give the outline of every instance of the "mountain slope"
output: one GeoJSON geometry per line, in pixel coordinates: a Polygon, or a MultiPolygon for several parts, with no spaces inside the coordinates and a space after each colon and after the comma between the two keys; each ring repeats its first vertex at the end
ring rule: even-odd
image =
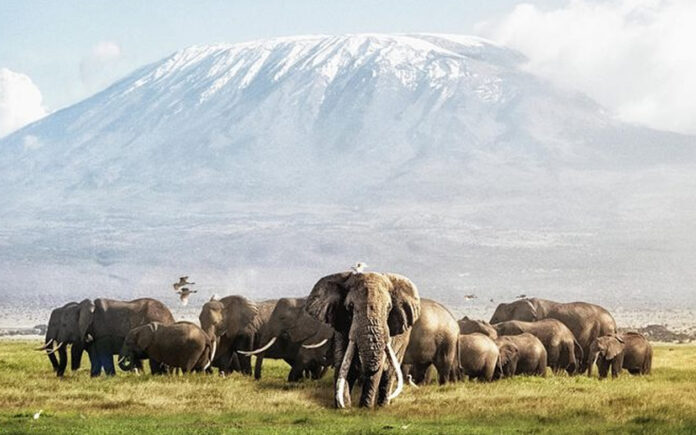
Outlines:
{"type": "MultiPolygon", "coordinates": [[[[71,275],[70,285],[90,294],[96,284],[128,294],[148,291],[182,268],[205,274],[212,283],[250,286],[256,294],[291,287],[300,295],[317,275],[359,260],[419,277],[439,296],[457,298],[455,290],[478,288],[500,295],[533,289],[549,293],[563,285],[570,295],[579,295],[587,285],[601,298],[605,287],[641,286],[645,292],[662,285],[657,277],[679,270],[696,270],[682,253],[693,234],[694,138],[622,124],[587,97],[555,88],[524,71],[524,56],[480,38],[452,35],[366,35],[291,37],[237,44],[189,48],[141,69],[89,99],[51,115],[0,140],[0,183],[3,187],[3,206],[0,210],[0,272],[11,277],[15,291],[55,285],[54,277],[71,275]],[[660,246],[672,260],[660,262],[651,252],[660,246]],[[26,278],[35,267],[44,267],[39,277],[26,278]]],[[[615,301],[624,294],[611,291],[615,301]]]]}

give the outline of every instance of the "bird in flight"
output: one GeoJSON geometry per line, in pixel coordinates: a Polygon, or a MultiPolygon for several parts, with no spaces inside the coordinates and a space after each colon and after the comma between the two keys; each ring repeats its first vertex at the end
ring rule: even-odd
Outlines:
{"type": "Polygon", "coordinates": [[[464,295],[464,299],[467,300],[477,299],[476,298],[478,297],[474,294],[466,294],[468,295],[464,295]]]}
{"type": "Polygon", "coordinates": [[[179,295],[181,303],[185,307],[188,303],[190,295],[194,293],[197,293],[197,290],[191,290],[186,287],[184,287],[177,291],[179,295]]]}
{"type": "Polygon", "coordinates": [[[178,282],[173,284],[174,290],[178,292],[178,290],[186,285],[192,285],[196,284],[192,282],[188,282],[188,276],[183,276],[181,277],[180,277],[178,282]]]}
{"type": "Polygon", "coordinates": [[[517,296],[516,295],[516,299],[523,299],[527,297],[527,295],[525,294],[521,294],[517,296]]]}
{"type": "Polygon", "coordinates": [[[368,267],[368,265],[362,262],[358,262],[353,266],[352,265],[351,269],[352,274],[359,274],[363,273],[364,269],[364,268],[368,267]]]}

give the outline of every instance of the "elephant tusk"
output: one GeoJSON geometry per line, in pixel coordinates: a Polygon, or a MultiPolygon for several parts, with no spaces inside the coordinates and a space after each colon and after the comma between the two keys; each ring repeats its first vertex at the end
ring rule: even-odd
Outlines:
{"type": "Polygon", "coordinates": [[[308,349],[313,349],[318,348],[322,346],[328,342],[328,338],[326,338],[321,341],[317,343],[313,344],[302,344],[302,347],[308,349]]]}
{"type": "Polygon", "coordinates": [[[409,385],[414,388],[418,389],[420,387],[413,381],[413,377],[409,374],[407,377],[409,385]]]}
{"type": "Polygon", "coordinates": [[[117,362],[117,364],[121,365],[120,364],[127,358],[124,356],[123,356],[119,358],[117,362]]]}
{"type": "Polygon", "coordinates": [[[205,366],[203,370],[206,371],[211,365],[214,359],[216,351],[216,341],[217,340],[213,339],[212,349],[210,357],[208,362],[205,366]]]}
{"type": "Polygon", "coordinates": [[[389,402],[390,401],[398,396],[401,392],[403,388],[403,375],[400,368],[398,361],[392,347],[390,343],[387,343],[386,351],[390,362],[394,369],[396,373],[397,379],[397,385],[395,390],[391,394],[388,398],[389,402]]]}
{"type": "Polygon", "coordinates": [[[35,349],[37,351],[43,351],[47,349],[51,344],[54,340],[55,339],[50,339],[50,340],[40,347],[35,349]]]}
{"type": "Polygon", "coordinates": [[[335,398],[339,408],[345,408],[344,395],[345,384],[347,375],[351,365],[355,348],[355,344],[353,340],[350,340],[347,347],[343,360],[341,364],[338,376],[336,383],[336,387],[335,398]]]}
{"type": "Polygon", "coordinates": [[[255,355],[264,352],[274,344],[277,338],[278,337],[273,337],[266,345],[261,348],[255,350],[249,351],[244,351],[238,350],[237,352],[243,355],[248,356],[255,355]]]}
{"type": "Polygon", "coordinates": [[[54,348],[46,352],[49,354],[51,354],[59,350],[62,346],[64,342],[60,342],[57,347],[54,348]]]}

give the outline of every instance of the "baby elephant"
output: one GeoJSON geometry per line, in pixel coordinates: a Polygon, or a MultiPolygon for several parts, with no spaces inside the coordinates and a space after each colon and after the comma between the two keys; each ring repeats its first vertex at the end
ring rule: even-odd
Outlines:
{"type": "MultiPolygon", "coordinates": [[[[547,361],[548,357],[547,352],[540,340],[535,336],[529,333],[523,333],[518,335],[504,336],[500,336],[496,341],[501,353],[501,368],[505,376],[509,376],[509,374],[523,374],[544,376],[546,371],[547,361]],[[514,369],[507,367],[504,355],[509,347],[512,345],[517,348],[518,352],[514,369]]],[[[514,356],[511,361],[514,361],[514,356]]]]}
{"type": "Polygon", "coordinates": [[[596,338],[591,344],[588,357],[588,376],[592,376],[592,367],[597,364],[600,379],[606,378],[611,367],[612,378],[618,377],[622,368],[627,369],[632,374],[649,374],[651,370],[652,358],[652,346],[643,335],[633,332],[613,335],[608,335],[596,338]]]}
{"type": "Polygon", "coordinates": [[[499,359],[499,350],[494,340],[487,336],[481,333],[459,335],[460,378],[467,376],[471,379],[475,378],[481,381],[492,381],[499,359]]]}
{"type": "Polygon", "coordinates": [[[182,321],[167,325],[157,322],[152,322],[133,329],[129,332],[125,339],[119,355],[119,367],[124,371],[132,370],[134,361],[144,358],[149,358],[167,366],[171,369],[179,368],[185,373],[194,370],[206,370],[214,358],[216,347],[215,337],[211,338],[197,325],[190,322],[182,321]]]}

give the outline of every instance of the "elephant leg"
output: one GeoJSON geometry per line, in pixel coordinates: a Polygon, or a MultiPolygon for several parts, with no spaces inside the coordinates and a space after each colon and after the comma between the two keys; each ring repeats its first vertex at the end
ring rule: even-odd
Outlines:
{"type": "Polygon", "coordinates": [[[68,360],[67,356],[67,352],[66,350],[67,344],[65,344],[59,348],[57,352],[58,354],[58,367],[56,373],[58,377],[62,377],[66,369],[68,360]]]}
{"type": "Polygon", "coordinates": [[[149,358],[150,371],[152,375],[157,375],[164,374],[166,370],[163,364],[162,364],[155,360],[151,358],[149,358]]]}
{"type": "Polygon", "coordinates": [[[603,379],[607,377],[609,369],[610,363],[610,362],[603,359],[599,360],[598,359],[597,366],[599,375],[599,379],[603,379]]]}
{"type": "Polygon", "coordinates": [[[304,366],[302,363],[298,362],[292,366],[288,376],[288,382],[297,382],[301,380],[303,378],[304,366]]]}
{"type": "Polygon", "coordinates": [[[264,358],[263,353],[258,355],[257,354],[256,358],[254,370],[254,377],[256,380],[260,380],[262,375],[262,370],[263,360],[264,358]]]}
{"type": "Polygon", "coordinates": [[[551,368],[553,373],[556,374],[564,367],[562,360],[563,360],[560,345],[550,346],[547,352],[547,365],[551,368]]]}
{"type": "Polygon", "coordinates": [[[612,361],[611,368],[612,378],[616,378],[619,377],[620,372],[622,368],[622,360],[619,356],[612,361]]]}
{"type": "Polygon", "coordinates": [[[102,367],[106,375],[111,376],[115,375],[115,371],[113,357],[111,350],[111,346],[109,345],[108,340],[101,340],[95,344],[96,352],[99,359],[100,367],[100,372],[102,367]]]}
{"type": "Polygon", "coordinates": [[[101,359],[99,354],[97,345],[93,342],[88,348],[88,354],[90,361],[90,376],[95,377],[100,376],[102,367],[101,364],[101,359]]]}
{"type": "Polygon", "coordinates": [[[431,363],[421,363],[417,364],[413,364],[411,369],[413,382],[417,385],[421,385],[429,381],[428,376],[428,369],[431,363]]]}

